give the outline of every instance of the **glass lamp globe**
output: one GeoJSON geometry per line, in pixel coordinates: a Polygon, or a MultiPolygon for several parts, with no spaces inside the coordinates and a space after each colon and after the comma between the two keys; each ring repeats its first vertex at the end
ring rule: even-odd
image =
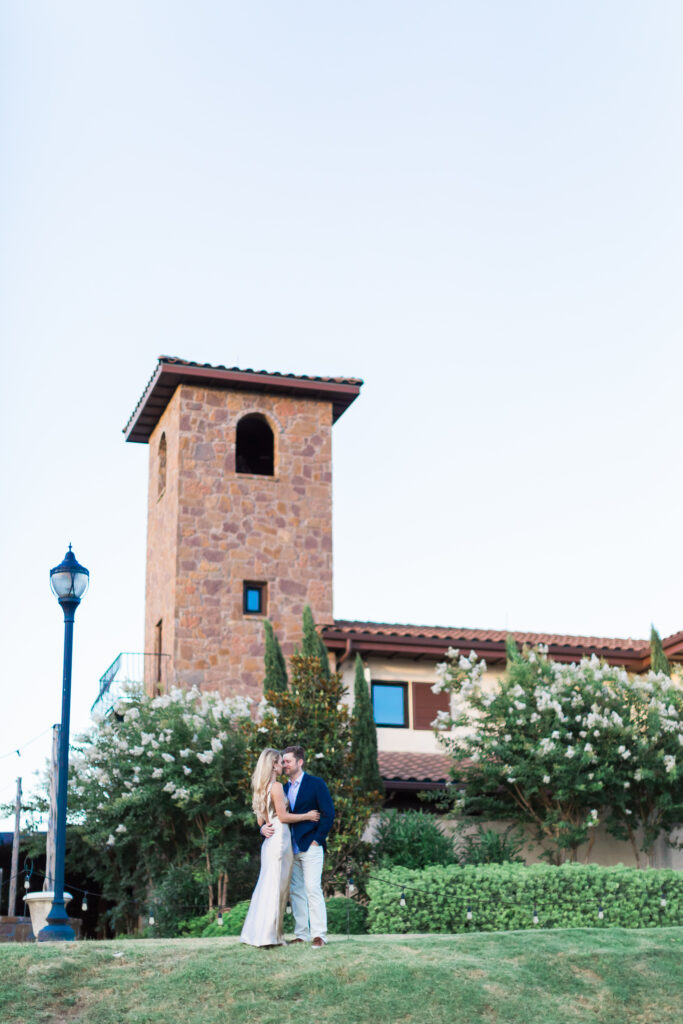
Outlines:
{"type": "Polygon", "coordinates": [[[50,583],[54,594],[60,600],[68,600],[79,601],[84,595],[89,585],[89,571],[77,562],[70,546],[62,562],[50,571],[50,583]]]}

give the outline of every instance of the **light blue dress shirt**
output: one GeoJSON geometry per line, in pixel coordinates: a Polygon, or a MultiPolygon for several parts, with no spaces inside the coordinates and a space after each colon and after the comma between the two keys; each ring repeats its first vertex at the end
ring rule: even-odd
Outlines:
{"type": "MultiPolygon", "coordinates": [[[[293,812],[301,782],[305,773],[303,771],[301,775],[296,781],[290,781],[290,785],[287,794],[291,812],[293,812]]],[[[300,852],[295,840],[293,830],[291,835],[293,852],[295,854],[299,854],[300,852]]]]}

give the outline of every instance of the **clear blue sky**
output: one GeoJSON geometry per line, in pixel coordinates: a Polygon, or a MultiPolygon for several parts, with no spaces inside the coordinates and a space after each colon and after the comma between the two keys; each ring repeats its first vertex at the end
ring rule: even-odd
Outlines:
{"type": "MultiPolygon", "coordinates": [[[[47,578],[69,543],[92,574],[92,587],[76,618],[73,729],[84,727],[100,675],[118,652],[142,648],[147,448],[123,443],[121,431],[161,353],[252,368],[364,377],[363,395],[335,426],[335,613],[337,617],[645,637],[653,620],[664,634],[682,629],[681,370],[683,8],[679,2],[319,3],[146,2],[29,4],[8,0],[0,12],[0,160],[2,380],[2,667],[0,756],[59,719],[62,619],[47,578]]],[[[48,752],[47,734],[21,755],[0,759],[0,801],[10,797],[20,771],[29,785],[48,752]]]]}

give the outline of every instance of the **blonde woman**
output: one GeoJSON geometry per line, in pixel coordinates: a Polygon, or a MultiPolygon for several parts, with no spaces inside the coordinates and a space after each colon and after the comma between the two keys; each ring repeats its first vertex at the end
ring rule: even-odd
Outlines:
{"type": "Polygon", "coordinates": [[[293,862],[292,846],[289,825],[304,821],[318,821],[321,813],[315,809],[304,814],[291,814],[282,785],[277,779],[283,770],[282,754],[277,749],[265,748],[259,757],[252,779],[253,800],[252,806],[260,828],[271,825],[274,832],[264,839],[261,850],[261,869],[241,935],[241,941],[254,946],[265,947],[284,945],[283,924],[293,862]]]}

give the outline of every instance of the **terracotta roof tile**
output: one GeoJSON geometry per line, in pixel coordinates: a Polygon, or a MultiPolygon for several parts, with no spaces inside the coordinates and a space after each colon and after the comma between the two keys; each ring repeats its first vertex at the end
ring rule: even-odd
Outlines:
{"type": "Polygon", "coordinates": [[[161,355],[158,361],[168,365],[196,367],[210,371],[217,370],[280,378],[296,381],[306,381],[356,385],[361,386],[363,383],[362,379],[354,378],[322,376],[300,375],[278,371],[258,370],[246,368],[228,367],[222,364],[213,364],[194,362],[176,357],[161,355]]]}
{"type": "MultiPolygon", "coordinates": [[[[441,640],[453,647],[481,643],[491,643],[504,644],[509,631],[460,627],[427,626],[344,620],[336,620],[331,624],[323,626],[323,633],[332,632],[350,637],[380,637],[423,640],[441,640]]],[[[532,645],[542,643],[550,646],[601,650],[630,651],[645,657],[649,652],[649,642],[643,639],[602,637],[511,631],[517,643],[532,645]]]]}
{"type": "Polygon", "coordinates": [[[447,755],[435,754],[394,752],[380,751],[378,755],[378,761],[382,778],[386,781],[445,783],[449,780],[450,759],[447,755]]]}
{"type": "Polygon", "coordinates": [[[146,442],[179,383],[190,382],[200,386],[227,387],[239,389],[278,391],[284,394],[304,395],[311,398],[325,398],[333,404],[333,421],[338,418],[357,396],[364,381],[356,378],[311,376],[208,364],[163,355],[158,358],[158,363],[123,431],[128,441],[146,442]]]}

